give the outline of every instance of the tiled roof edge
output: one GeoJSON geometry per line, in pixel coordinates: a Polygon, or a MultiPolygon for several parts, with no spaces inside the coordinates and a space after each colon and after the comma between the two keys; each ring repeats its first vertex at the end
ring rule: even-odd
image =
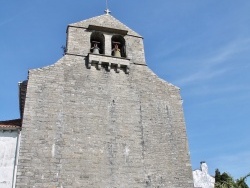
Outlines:
{"type": "Polygon", "coordinates": [[[17,130],[21,129],[22,125],[22,120],[20,119],[14,119],[12,120],[0,121],[0,130],[17,130]]]}

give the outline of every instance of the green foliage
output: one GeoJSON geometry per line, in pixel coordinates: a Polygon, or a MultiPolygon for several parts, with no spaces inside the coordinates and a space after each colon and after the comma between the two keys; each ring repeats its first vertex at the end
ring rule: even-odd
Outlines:
{"type": "Polygon", "coordinates": [[[215,171],[215,182],[221,182],[221,175],[219,170],[217,168],[215,171]]]}
{"type": "Polygon", "coordinates": [[[240,178],[235,181],[232,176],[231,176],[225,172],[221,174],[219,170],[217,169],[216,168],[215,175],[215,188],[249,188],[245,181],[246,181],[247,178],[250,177],[250,173],[245,176],[240,178]]]}

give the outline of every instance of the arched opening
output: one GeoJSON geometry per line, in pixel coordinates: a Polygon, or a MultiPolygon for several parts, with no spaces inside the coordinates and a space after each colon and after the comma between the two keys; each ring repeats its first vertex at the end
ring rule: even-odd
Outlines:
{"type": "Polygon", "coordinates": [[[111,55],[115,57],[122,57],[126,58],[126,46],[125,39],[120,35],[114,35],[111,40],[112,49],[112,53],[111,55]]]}
{"type": "Polygon", "coordinates": [[[90,52],[96,54],[105,54],[105,40],[104,35],[100,32],[94,32],[91,34],[90,41],[91,45],[90,52]]]}

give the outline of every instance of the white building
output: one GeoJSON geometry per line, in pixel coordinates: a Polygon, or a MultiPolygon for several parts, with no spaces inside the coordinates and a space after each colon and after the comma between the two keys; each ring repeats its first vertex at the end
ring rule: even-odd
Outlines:
{"type": "Polygon", "coordinates": [[[200,169],[198,169],[193,171],[194,187],[197,188],[214,188],[215,180],[215,178],[213,176],[209,175],[208,168],[207,164],[205,162],[201,162],[201,164],[200,169]]]}
{"type": "Polygon", "coordinates": [[[21,121],[22,120],[18,119],[17,120],[5,121],[0,121],[0,188],[11,188],[13,185],[15,175],[16,171],[16,157],[18,154],[18,148],[19,138],[21,127],[21,121]]]}

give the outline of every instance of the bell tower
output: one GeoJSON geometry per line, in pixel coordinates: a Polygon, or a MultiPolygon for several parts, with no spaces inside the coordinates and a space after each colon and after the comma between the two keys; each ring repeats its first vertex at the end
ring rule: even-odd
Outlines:
{"type": "Polygon", "coordinates": [[[85,187],[116,188],[151,188],[155,187],[174,188],[192,188],[193,184],[186,130],[182,107],[182,100],[179,93],[179,88],[157,77],[147,66],[144,53],[143,37],[109,14],[99,16],[71,24],[67,28],[66,50],[64,56],[53,65],[37,69],[29,70],[25,107],[22,113],[23,120],[22,131],[16,181],[16,187],[52,187],[63,188],[69,187],[80,188],[85,187]]]}
{"type": "Polygon", "coordinates": [[[131,63],[142,64],[146,65],[145,61],[143,44],[143,40],[141,36],[126,26],[109,14],[105,14],[94,18],[69,25],[67,31],[67,48],[66,54],[75,55],[86,56],[86,63],[88,68],[96,65],[99,70],[102,66],[107,68],[108,71],[113,67],[118,74],[122,68],[128,75],[130,66],[131,63]]]}

